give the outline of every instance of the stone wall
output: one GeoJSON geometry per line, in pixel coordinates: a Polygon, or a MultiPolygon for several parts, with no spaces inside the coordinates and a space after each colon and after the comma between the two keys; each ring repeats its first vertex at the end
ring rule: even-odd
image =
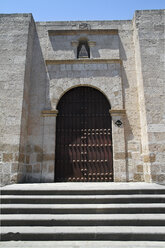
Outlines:
{"type": "Polygon", "coordinates": [[[1,62],[0,102],[1,106],[0,133],[0,163],[3,169],[2,177],[5,184],[17,182],[54,182],[56,126],[57,104],[63,94],[73,87],[84,86],[94,87],[103,93],[109,101],[111,106],[112,124],[114,181],[129,181],[164,182],[165,120],[165,114],[164,57],[164,10],[154,10],[152,11],[136,11],[133,21],[90,21],[85,23],[79,22],[44,22],[34,23],[31,15],[27,14],[9,15],[1,15],[0,40],[1,48],[1,62]],[[88,40],[90,51],[90,59],[77,59],[77,46],[80,39],[88,40]],[[114,124],[119,118],[124,124],[119,128],[114,124]]]}
{"type": "Polygon", "coordinates": [[[138,82],[139,101],[141,120],[142,154],[144,165],[144,172],[145,180],[148,181],[164,183],[165,181],[165,117],[165,43],[165,14],[164,10],[151,10],[147,11],[136,11],[134,18],[134,37],[136,57],[137,78],[138,82]]]}
{"type": "Polygon", "coordinates": [[[1,180],[3,184],[7,184],[17,182],[21,180],[23,175],[25,159],[25,149],[24,149],[27,139],[27,127],[26,129],[28,114],[28,103],[29,87],[28,87],[30,79],[29,77],[31,64],[31,56],[30,52],[33,41],[32,40],[33,19],[31,14],[18,14],[13,15],[0,15],[0,47],[1,45],[0,54],[0,159],[1,157],[0,165],[2,169],[1,180]]]}
{"type": "MultiPolygon", "coordinates": [[[[141,145],[140,124],[138,108],[138,101],[136,75],[133,36],[133,26],[131,21],[110,21],[108,22],[87,22],[91,29],[90,31],[80,31],[75,32],[75,29],[79,30],[80,22],[37,23],[37,31],[42,53],[46,63],[47,79],[45,79],[46,91],[46,101],[44,109],[55,110],[60,97],[66,92],[73,87],[87,85],[96,88],[106,95],[110,102],[113,109],[126,109],[126,116],[113,116],[114,120],[122,118],[125,125],[120,129],[113,125],[114,163],[115,181],[143,181],[143,166],[141,158],[141,145]],[[91,48],[91,62],[84,61],[78,62],[74,44],[82,37],[95,44],[91,48]],[[99,27],[100,31],[95,32],[91,30],[94,30],[99,27]]],[[[55,155],[53,150],[55,145],[55,134],[54,130],[55,120],[55,116],[44,116],[43,120],[46,124],[42,133],[36,135],[39,131],[39,122],[33,126],[31,138],[31,144],[37,140],[38,145],[45,154],[45,157],[54,158],[47,161],[43,161],[42,168],[38,166],[41,171],[38,171],[38,180],[46,181],[47,180],[54,181],[53,174],[49,174],[54,165],[54,159],[55,155]],[[43,134],[44,152],[40,142],[38,142],[43,134]],[[40,172],[43,175],[41,180],[40,172]]],[[[36,80],[31,84],[37,88],[38,96],[43,93],[44,86],[40,92],[39,81],[36,80]]],[[[33,165],[30,164],[31,169],[38,162],[36,159],[38,155],[35,153],[33,147],[33,152],[31,155],[34,159],[33,165]]],[[[36,180],[37,175],[31,171],[31,181],[36,180]]],[[[36,112],[34,117],[29,118],[38,120],[40,112],[36,112]]]]}
{"type": "MultiPolygon", "coordinates": [[[[27,150],[26,148],[27,156],[27,160],[25,165],[25,169],[26,173],[25,182],[43,182],[42,176],[43,178],[46,172],[43,161],[44,155],[44,144],[43,137],[44,133],[45,125],[44,119],[41,114],[43,109],[50,108],[50,103],[46,104],[46,92],[48,88],[48,81],[46,68],[45,61],[43,56],[43,52],[41,49],[42,39],[45,34],[44,30],[41,32],[37,32],[36,27],[35,28],[34,43],[33,47],[31,67],[32,67],[31,73],[29,95],[29,110],[28,127],[28,131],[27,150]]],[[[47,149],[51,146],[49,145],[47,149]]]]}

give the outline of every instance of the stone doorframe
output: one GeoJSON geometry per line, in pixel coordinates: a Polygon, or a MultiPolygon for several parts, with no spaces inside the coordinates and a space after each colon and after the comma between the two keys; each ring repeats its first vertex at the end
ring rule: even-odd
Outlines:
{"type": "MultiPolygon", "coordinates": [[[[112,118],[112,134],[113,156],[113,174],[114,182],[126,182],[128,177],[128,173],[126,159],[126,152],[124,132],[124,122],[125,110],[123,109],[110,109],[109,111],[112,118]],[[117,124],[122,124],[120,125],[117,124]]],[[[42,173],[42,182],[54,182],[55,170],[55,155],[56,133],[56,118],[58,114],[58,110],[43,110],[42,115],[44,119],[43,142],[43,159],[42,168],[52,168],[46,173],[42,173]]]]}

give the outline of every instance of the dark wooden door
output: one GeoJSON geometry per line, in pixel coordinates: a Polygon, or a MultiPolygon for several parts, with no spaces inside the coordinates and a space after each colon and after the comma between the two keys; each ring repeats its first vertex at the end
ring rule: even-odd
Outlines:
{"type": "Polygon", "coordinates": [[[82,181],[87,182],[98,181],[102,182],[109,181],[113,181],[112,152],[111,118],[109,113],[110,105],[104,95],[97,90],[89,87],[77,87],[67,92],[61,99],[57,107],[59,112],[57,118],[56,149],[55,172],[55,181],[65,182],[66,181],[80,182],[82,181]]]}

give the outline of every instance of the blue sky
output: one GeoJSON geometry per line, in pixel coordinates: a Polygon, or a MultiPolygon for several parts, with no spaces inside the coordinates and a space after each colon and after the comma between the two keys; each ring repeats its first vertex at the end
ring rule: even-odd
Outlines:
{"type": "Polygon", "coordinates": [[[84,20],[119,20],[132,19],[135,10],[146,9],[161,9],[165,8],[165,0],[0,0],[0,13],[32,13],[35,21],[49,21],[84,20]]]}

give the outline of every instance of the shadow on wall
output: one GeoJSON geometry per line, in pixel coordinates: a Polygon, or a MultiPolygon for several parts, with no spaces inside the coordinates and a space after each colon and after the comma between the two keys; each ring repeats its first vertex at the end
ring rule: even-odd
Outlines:
{"type": "MultiPolygon", "coordinates": [[[[22,160],[19,164],[19,169],[18,174],[22,173],[21,178],[17,181],[22,182],[40,182],[42,177],[42,163],[43,149],[42,151],[43,143],[43,118],[41,115],[41,111],[44,109],[51,109],[51,106],[49,90],[50,89],[49,80],[47,74],[45,62],[42,52],[38,35],[35,26],[34,35],[33,46],[31,54],[31,64],[29,80],[28,85],[29,83],[29,104],[28,108],[29,112],[28,116],[28,120],[26,124],[27,132],[27,139],[24,145],[24,156],[21,156],[22,160]]],[[[22,147],[20,150],[20,156],[22,151],[22,147]]]]}
{"type": "MultiPolygon", "coordinates": [[[[132,178],[129,178],[129,169],[128,160],[129,156],[128,151],[128,141],[133,140],[134,138],[133,131],[132,133],[132,128],[129,121],[127,114],[124,118],[124,123],[125,129],[124,127],[125,144],[125,151],[127,155],[126,156],[126,169],[127,181],[128,181],[132,178]]],[[[128,89],[130,87],[127,76],[124,66],[122,64],[121,71],[122,84],[123,100],[123,107],[125,110],[126,94],[126,89],[128,89]]],[[[119,36],[119,50],[120,60],[121,58],[122,62],[127,61],[127,56],[124,47],[120,38],[119,36]]]]}
{"type": "Polygon", "coordinates": [[[82,78],[105,77],[109,78],[120,77],[120,65],[119,63],[109,64],[104,63],[104,64],[99,63],[97,64],[85,64],[81,63],[83,64],[70,64],[52,65],[48,65],[48,71],[50,79],[50,80],[54,79],[67,78],[75,78],[79,79],[82,78]]]}
{"type": "Polygon", "coordinates": [[[59,51],[63,53],[65,53],[65,51],[74,51],[75,57],[76,59],[77,57],[77,46],[72,46],[72,42],[77,42],[81,39],[82,41],[83,37],[85,40],[97,42],[95,46],[90,48],[92,57],[95,58],[101,58],[99,50],[104,50],[106,49],[110,51],[119,49],[118,35],[94,35],[84,34],[80,35],[63,35],[49,36],[49,38],[53,51],[57,52],[59,51]]]}

